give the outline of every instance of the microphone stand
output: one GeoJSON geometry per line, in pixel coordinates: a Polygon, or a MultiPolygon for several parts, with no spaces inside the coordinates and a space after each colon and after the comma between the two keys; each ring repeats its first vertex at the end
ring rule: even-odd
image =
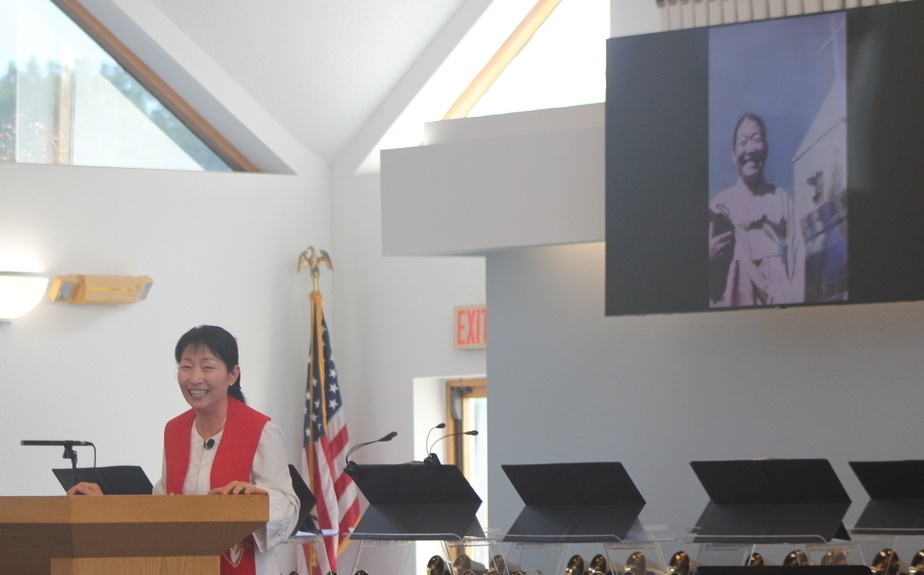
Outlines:
{"type": "Polygon", "coordinates": [[[73,444],[64,444],[64,452],[62,457],[66,459],[70,459],[72,463],[72,475],[73,485],[77,485],[77,453],[73,448],[73,444]]]}
{"type": "Polygon", "coordinates": [[[63,446],[64,450],[62,458],[70,459],[72,464],[72,476],[73,484],[77,485],[77,454],[73,448],[76,446],[92,446],[94,450],[94,467],[96,467],[96,448],[93,443],[84,441],[64,440],[23,440],[19,443],[24,446],[63,446]]]}

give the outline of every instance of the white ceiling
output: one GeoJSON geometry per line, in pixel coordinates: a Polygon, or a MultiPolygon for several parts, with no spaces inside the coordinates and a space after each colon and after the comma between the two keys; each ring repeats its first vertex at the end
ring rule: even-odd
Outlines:
{"type": "Polygon", "coordinates": [[[151,0],[301,143],[327,161],[332,162],[360,129],[465,0],[151,0]]]}

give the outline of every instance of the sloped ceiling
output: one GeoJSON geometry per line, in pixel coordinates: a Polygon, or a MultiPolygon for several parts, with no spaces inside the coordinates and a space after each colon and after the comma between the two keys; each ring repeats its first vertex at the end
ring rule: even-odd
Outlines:
{"type": "Polygon", "coordinates": [[[301,143],[322,158],[332,162],[358,131],[465,0],[151,0],[301,143]]]}

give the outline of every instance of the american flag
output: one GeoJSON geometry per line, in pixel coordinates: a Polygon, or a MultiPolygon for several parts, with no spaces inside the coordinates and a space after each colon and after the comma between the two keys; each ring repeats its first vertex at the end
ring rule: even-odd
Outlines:
{"type": "MultiPolygon", "coordinates": [[[[312,311],[311,344],[309,362],[304,429],[304,456],[302,460],[303,473],[307,472],[311,489],[317,500],[318,525],[322,529],[336,529],[342,534],[355,527],[360,515],[358,491],[352,479],[344,473],[345,455],[349,447],[348,432],[335,365],[332,357],[329,333],[323,315],[321,293],[314,290],[310,295],[312,311]]],[[[323,575],[337,570],[336,558],[341,548],[340,536],[323,537],[323,545],[303,545],[303,553],[299,553],[299,569],[301,573],[319,573],[323,575]]]]}

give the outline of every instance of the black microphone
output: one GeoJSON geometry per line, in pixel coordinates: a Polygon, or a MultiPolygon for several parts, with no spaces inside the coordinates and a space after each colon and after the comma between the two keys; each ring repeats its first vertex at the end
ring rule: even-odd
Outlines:
{"type": "Polygon", "coordinates": [[[376,440],[360,443],[349,450],[345,456],[346,464],[344,471],[350,470],[354,470],[357,468],[357,464],[349,458],[352,453],[361,448],[375,443],[391,441],[397,435],[397,431],[393,431],[376,440]]]}
{"type": "Polygon", "coordinates": [[[93,443],[84,441],[66,440],[21,440],[21,446],[60,446],[64,447],[83,446],[94,446],[93,443]]]}
{"type": "Polygon", "coordinates": [[[96,466],[96,450],[95,445],[91,442],[71,440],[21,440],[21,446],[57,446],[64,447],[63,458],[71,460],[72,468],[72,476],[73,484],[77,485],[77,453],[72,449],[76,446],[89,446],[93,447],[94,453],[94,469],[96,466]]]}
{"type": "Polygon", "coordinates": [[[430,452],[428,456],[423,462],[427,465],[437,466],[442,464],[441,463],[438,456],[432,451],[434,446],[440,441],[454,436],[465,435],[475,436],[480,433],[476,430],[471,430],[469,431],[459,432],[448,434],[435,440],[430,446],[428,450],[430,452]]]}
{"type": "MultiPolygon", "coordinates": [[[[425,449],[429,442],[429,437],[433,430],[438,429],[443,429],[447,426],[446,425],[445,423],[439,423],[439,424],[435,426],[428,431],[428,435],[426,436],[425,445],[425,449]]],[[[428,456],[429,454],[429,449],[428,451],[428,456]]]]}
{"type": "Polygon", "coordinates": [[[206,450],[210,450],[215,445],[215,441],[212,437],[206,441],[205,440],[202,447],[206,450]]]}

